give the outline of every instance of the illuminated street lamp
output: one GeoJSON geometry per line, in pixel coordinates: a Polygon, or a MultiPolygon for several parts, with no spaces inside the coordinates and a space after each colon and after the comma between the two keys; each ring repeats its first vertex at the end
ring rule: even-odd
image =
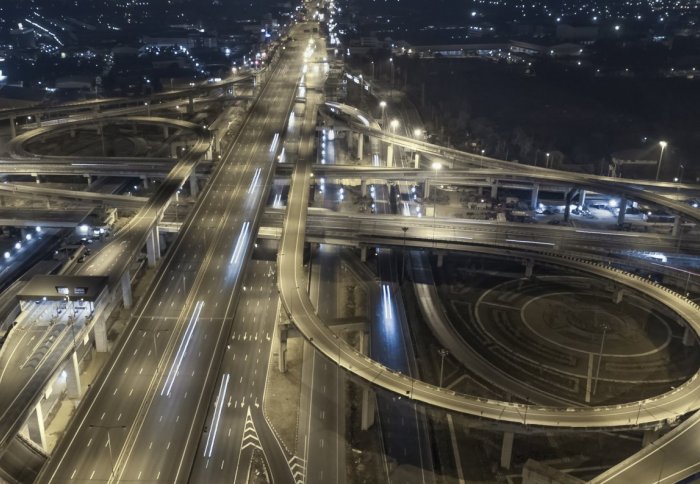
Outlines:
{"type": "Polygon", "coordinates": [[[392,128],[392,133],[396,133],[395,132],[399,125],[399,123],[398,119],[395,118],[391,120],[390,124],[391,130],[392,128]]]}
{"type": "Polygon", "coordinates": [[[382,115],[382,126],[384,127],[386,126],[385,111],[387,104],[384,100],[380,101],[379,105],[381,109],[382,115]]]}
{"type": "Polygon", "coordinates": [[[659,142],[660,148],[661,146],[660,154],[657,166],[656,180],[658,181],[659,179],[661,163],[662,163],[663,157],[664,152],[667,145],[667,142],[663,140],[659,142]]]}

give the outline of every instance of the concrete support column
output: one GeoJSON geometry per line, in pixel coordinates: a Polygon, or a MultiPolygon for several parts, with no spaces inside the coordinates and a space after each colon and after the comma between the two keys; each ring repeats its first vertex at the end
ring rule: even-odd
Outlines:
{"type": "Polygon", "coordinates": [[[419,169],[420,167],[420,153],[416,152],[414,155],[414,167],[415,169],[419,169]]]}
{"type": "Polygon", "coordinates": [[[424,199],[428,199],[430,196],[430,181],[427,179],[426,179],[424,184],[423,197],[424,199]]]}
{"type": "Polygon", "coordinates": [[[279,325],[278,332],[279,338],[278,361],[278,368],[281,373],[285,373],[287,371],[286,362],[287,340],[288,336],[287,325],[279,325]]]}
{"type": "Polygon", "coordinates": [[[80,378],[79,366],[77,353],[74,350],[72,354],[65,366],[66,376],[66,386],[67,394],[70,399],[79,399],[82,395],[82,388],[80,378]]]}
{"type": "Polygon", "coordinates": [[[194,110],[194,97],[192,96],[190,96],[188,100],[188,104],[187,109],[188,114],[192,114],[194,110]]]}
{"type": "Polygon", "coordinates": [[[624,292],[623,291],[623,290],[618,288],[613,291],[612,300],[615,304],[619,304],[622,301],[624,292]]]}
{"type": "Polygon", "coordinates": [[[690,327],[686,326],[684,332],[682,342],[684,346],[693,346],[695,343],[695,333],[690,327]]]}
{"type": "Polygon", "coordinates": [[[177,143],[172,143],[170,144],[171,152],[171,157],[177,159],[178,157],[178,152],[179,144],[177,143]]]}
{"type": "Polygon", "coordinates": [[[526,262],[526,266],[525,277],[528,278],[532,278],[533,274],[534,266],[534,260],[529,258],[526,262]]]}
{"type": "Polygon", "coordinates": [[[84,175],[85,178],[87,182],[88,187],[89,186],[93,183],[93,179],[92,175],[84,175]]]}
{"type": "Polygon", "coordinates": [[[539,194],[540,185],[536,182],[533,186],[531,194],[531,209],[534,210],[536,209],[538,204],[539,194]]]}
{"type": "Polygon", "coordinates": [[[660,437],[660,431],[658,430],[653,429],[649,429],[644,431],[642,442],[642,447],[645,447],[649,445],[653,442],[660,437]]]}
{"type": "Polygon", "coordinates": [[[575,189],[573,189],[566,193],[565,200],[564,222],[568,222],[570,218],[570,214],[571,210],[570,206],[572,202],[573,197],[575,193],[575,189]]]}
{"type": "Polygon", "coordinates": [[[440,253],[438,253],[437,256],[437,266],[438,268],[442,268],[443,266],[444,258],[444,254],[440,253]]]}
{"type": "Polygon", "coordinates": [[[40,178],[41,177],[37,174],[34,174],[35,180],[36,183],[39,184],[41,183],[40,178]]]}
{"type": "Polygon", "coordinates": [[[393,167],[394,153],[394,146],[393,144],[389,144],[387,148],[387,159],[386,166],[389,167],[393,167]]]}
{"type": "Polygon", "coordinates": [[[95,343],[95,347],[97,352],[103,353],[108,351],[108,344],[106,322],[104,317],[100,317],[95,323],[93,327],[95,343]]]}
{"type": "Polygon", "coordinates": [[[491,180],[491,192],[490,196],[492,200],[496,200],[498,195],[498,182],[495,180],[491,180]]]}
{"type": "Polygon", "coordinates": [[[620,201],[619,208],[618,219],[617,221],[618,225],[622,225],[624,223],[627,205],[627,199],[623,196],[620,201]]]}
{"type": "Polygon", "coordinates": [[[149,187],[148,177],[147,176],[143,176],[141,177],[142,181],[142,185],[144,189],[148,189],[149,187]]]}
{"type": "Polygon", "coordinates": [[[16,119],[15,117],[11,117],[10,119],[10,123],[11,139],[15,138],[17,136],[16,119]]]}
{"type": "Polygon", "coordinates": [[[133,302],[132,290],[131,283],[130,272],[127,270],[121,277],[121,285],[122,293],[123,305],[125,309],[131,309],[133,302]]]}
{"type": "Polygon", "coordinates": [[[361,179],[361,195],[362,197],[367,196],[367,186],[366,179],[362,178],[364,179],[361,179]]]}
{"type": "Polygon", "coordinates": [[[351,131],[347,131],[347,138],[346,136],[347,142],[348,152],[352,152],[355,142],[354,136],[355,138],[355,133],[351,131]]]}
{"type": "Polygon", "coordinates": [[[21,236],[21,240],[24,242],[26,240],[26,236],[28,233],[27,228],[21,228],[20,231],[21,236]]]}
{"type": "Polygon", "coordinates": [[[45,428],[43,411],[41,406],[41,402],[38,402],[29,416],[27,422],[29,436],[32,441],[40,446],[43,450],[47,450],[47,444],[45,428]]]}
{"type": "Polygon", "coordinates": [[[367,248],[368,247],[364,246],[362,247],[361,248],[361,262],[366,262],[367,258],[367,248]]]}
{"type": "Polygon", "coordinates": [[[362,133],[358,133],[357,154],[357,156],[358,160],[362,161],[363,159],[364,145],[364,136],[362,133]]]}
{"type": "Polygon", "coordinates": [[[167,126],[163,126],[163,136],[166,140],[169,136],[169,127],[167,126]]]}
{"type": "Polygon", "coordinates": [[[583,208],[585,204],[586,198],[586,191],[585,189],[581,189],[580,191],[579,198],[579,205],[583,208]]]}
{"type": "Polygon", "coordinates": [[[153,229],[148,236],[146,242],[147,254],[148,266],[151,267],[155,266],[160,257],[160,244],[158,228],[156,225],[153,229]]]}
{"type": "Polygon", "coordinates": [[[674,221],[672,231],[672,236],[676,237],[680,235],[681,231],[681,218],[678,214],[674,217],[674,221]]]}
{"type": "Polygon", "coordinates": [[[376,399],[373,391],[368,388],[370,387],[364,387],[362,393],[361,425],[361,430],[367,430],[374,424],[375,418],[376,399]]]}
{"type": "Polygon", "coordinates": [[[501,456],[500,463],[501,467],[506,469],[510,469],[511,465],[514,436],[513,432],[504,432],[501,452],[501,456]]]}
{"type": "Polygon", "coordinates": [[[198,180],[197,176],[194,172],[189,178],[190,193],[192,197],[196,197],[198,195],[199,191],[198,180]]]}

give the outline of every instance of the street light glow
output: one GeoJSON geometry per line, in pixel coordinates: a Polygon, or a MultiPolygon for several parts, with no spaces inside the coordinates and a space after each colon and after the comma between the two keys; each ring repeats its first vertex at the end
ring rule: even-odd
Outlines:
{"type": "Polygon", "coordinates": [[[668,143],[667,142],[662,140],[662,141],[659,142],[659,145],[663,148],[665,148],[666,147],[668,143]]]}
{"type": "Polygon", "coordinates": [[[432,165],[432,168],[435,170],[440,170],[442,168],[442,164],[438,162],[434,162],[432,165]]]}

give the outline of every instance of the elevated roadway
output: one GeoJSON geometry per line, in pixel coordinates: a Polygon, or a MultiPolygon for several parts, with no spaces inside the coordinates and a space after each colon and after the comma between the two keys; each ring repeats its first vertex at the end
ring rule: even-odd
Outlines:
{"type": "MultiPolygon", "coordinates": [[[[597,191],[618,193],[631,199],[645,201],[665,207],[696,222],[700,219],[700,210],[659,193],[663,188],[671,192],[688,189],[696,193],[698,186],[645,180],[633,180],[562,171],[527,165],[523,165],[511,162],[469,153],[437,145],[413,138],[384,131],[361,118],[345,114],[342,119],[352,130],[389,144],[400,146],[408,150],[444,160],[454,167],[458,165],[483,168],[500,169],[531,175],[542,181],[564,182],[573,186],[597,191]]],[[[326,103],[329,109],[338,112],[341,106],[337,103],[326,103]]]]}
{"type": "Polygon", "coordinates": [[[83,111],[88,111],[92,114],[100,114],[102,109],[122,108],[131,105],[139,106],[144,108],[145,103],[155,104],[204,95],[217,90],[241,83],[249,82],[256,76],[256,72],[245,72],[238,75],[216,82],[205,82],[189,88],[164,91],[147,96],[128,98],[122,97],[90,100],[56,105],[39,105],[26,108],[17,108],[0,110],[0,119],[10,119],[25,116],[56,116],[83,111]]]}
{"type": "MultiPolygon", "coordinates": [[[[137,213],[113,238],[109,245],[101,251],[100,258],[79,268],[78,273],[85,275],[108,275],[110,288],[118,288],[122,275],[129,270],[129,266],[146,242],[166,208],[180,186],[182,186],[192,173],[197,163],[210,147],[208,133],[195,124],[178,122],[181,127],[190,131],[196,136],[193,146],[176,164],[152,197],[144,202],[137,213]]],[[[68,332],[62,331],[53,347],[43,360],[44,364],[40,366],[41,372],[35,372],[31,379],[25,383],[25,388],[34,390],[22,396],[24,404],[13,410],[12,418],[0,418],[0,465],[6,474],[14,477],[31,474],[36,475],[39,467],[28,467],[38,463],[36,453],[14,438],[20,426],[41,396],[41,392],[63,360],[71,353],[68,332]],[[17,462],[25,465],[16,466],[17,462]]],[[[82,192],[74,192],[78,197],[82,192]]],[[[157,119],[150,118],[155,123],[157,119]]]]}
{"type": "Polygon", "coordinates": [[[226,348],[241,285],[241,276],[253,244],[261,210],[273,172],[274,161],[295,94],[302,63],[302,51],[294,47],[285,49],[245,121],[242,129],[219,164],[168,254],[101,376],[93,385],[67,431],[68,437],[61,442],[39,477],[38,482],[78,482],[92,480],[120,481],[143,480],[183,483],[188,478],[202,434],[213,433],[213,428],[204,428],[208,405],[220,382],[214,380],[226,348]],[[110,449],[104,446],[109,438],[110,449]]]}
{"type": "MultiPolygon", "coordinates": [[[[448,410],[502,421],[541,426],[580,428],[628,427],[667,420],[672,421],[700,406],[700,375],[695,375],[687,382],[672,391],[651,399],[622,405],[582,408],[551,406],[526,405],[472,397],[436,387],[391,370],[356,351],[331,331],[317,315],[306,291],[303,255],[307,219],[308,187],[311,181],[312,165],[308,163],[298,163],[293,175],[278,262],[280,291],[285,309],[294,325],[315,348],[334,362],[351,373],[372,384],[418,402],[448,410]]],[[[538,261],[567,267],[586,274],[607,279],[657,300],[671,309],[697,333],[700,329],[700,308],[694,303],[662,286],[602,264],[592,263],[582,259],[550,253],[537,254],[538,261]]],[[[504,253],[503,249],[478,248],[483,252],[504,253]]],[[[439,242],[440,248],[449,249],[451,244],[439,242]]],[[[518,251],[504,250],[509,254],[518,251]]]]}

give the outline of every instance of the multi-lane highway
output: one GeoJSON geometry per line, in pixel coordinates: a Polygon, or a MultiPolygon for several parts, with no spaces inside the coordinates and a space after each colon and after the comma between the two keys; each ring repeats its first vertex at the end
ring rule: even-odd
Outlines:
{"type": "MultiPolygon", "coordinates": [[[[94,479],[186,481],[205,425],[208,405],[220,383],[214,380],[232,326],[242,275],[256,231],[261,203],[265,199],[279,143],[293,101],[302,64],[302,48],[293,45],[285,50],[249,114],[239,135],[223,158],[169,253],[106,368],[87,396],[67,432],[70,437],[63,440],[40,476],[39,482],[87,481],[94,479]]],[[[307,37],[301,30],[294,35],[301,40],[307,37]]]]}

